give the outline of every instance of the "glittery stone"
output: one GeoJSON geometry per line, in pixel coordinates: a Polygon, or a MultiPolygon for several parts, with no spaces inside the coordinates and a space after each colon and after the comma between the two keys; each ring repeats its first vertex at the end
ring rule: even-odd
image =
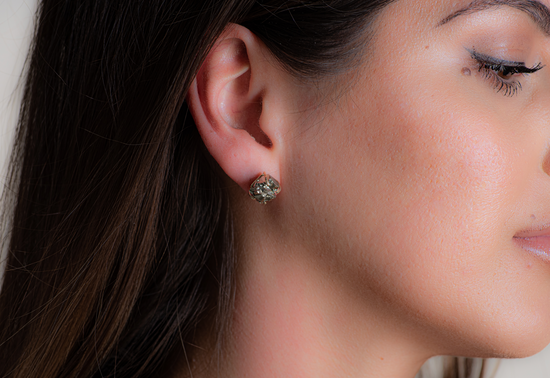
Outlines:
{"type": "Polygon", "coordinates": [[[264,173],[258,177],[251,185],[249,192],[250,197],[255,200],[261,203],[261,204],[265,204],[270,201],[274,199],[279,194],[281,190],[279,182],[268,174],[264,173]]]}

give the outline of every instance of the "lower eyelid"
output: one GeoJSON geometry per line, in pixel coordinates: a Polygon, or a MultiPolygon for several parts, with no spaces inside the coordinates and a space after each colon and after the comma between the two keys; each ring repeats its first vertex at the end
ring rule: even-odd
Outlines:
{"type": "Polygon", "coordinates": [[[500,93],[507,97],[511,97],[515,95],[522,90],[521,82],[516,79],[510,79],[506,80],[497,75],[495,71],[482,66],[478,71],[482,74],[483,78],[489,82],[493,86],[497,93],[500,93]]]}

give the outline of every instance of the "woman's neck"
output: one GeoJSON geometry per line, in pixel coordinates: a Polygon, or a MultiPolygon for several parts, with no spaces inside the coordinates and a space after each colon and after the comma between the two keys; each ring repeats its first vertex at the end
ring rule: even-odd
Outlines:
{"type": "Polygon", "coordinates": [[[352,290],[352,282],[337,272],[316,264],[306,257],[313,254],[281,241],[280,236],[263,233],[252,233],[238,241],[239,253],[237,273],[238,279],[234,312],[231,329],[227,336],[222,360],[219,365],[199,351],[195,360],[193,378],[228,377],[247,377],[262,378],[285,377],[372,377],[413,378],[423,363],[431,354],[422,345],[422,337],[392,314],[386,312],[384,304],[370,303],[368,298],[357,298],[364,293],[368,296],[368,289],[352,290]]]}

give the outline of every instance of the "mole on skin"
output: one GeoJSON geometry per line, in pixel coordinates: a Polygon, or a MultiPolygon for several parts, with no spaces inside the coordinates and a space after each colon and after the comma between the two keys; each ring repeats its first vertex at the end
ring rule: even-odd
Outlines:
{"type": "Polygon", "coordinates": [[[466,76],[470,76],[471,74],[471,70],[469,68],[465,67],[463,68],[462,69],[462,74],[466,76]]]}

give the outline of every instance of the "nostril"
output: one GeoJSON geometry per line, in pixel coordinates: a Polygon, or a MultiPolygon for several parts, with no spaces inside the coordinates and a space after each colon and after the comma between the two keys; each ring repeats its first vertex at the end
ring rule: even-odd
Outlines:
{"type": "Polygon", "coordinates": [[[550,176],[550,145],[548,146],[547,147],[546,152],[543,161],[543,167],[542,165],[543,170],[546,174],[550,176]]]}

